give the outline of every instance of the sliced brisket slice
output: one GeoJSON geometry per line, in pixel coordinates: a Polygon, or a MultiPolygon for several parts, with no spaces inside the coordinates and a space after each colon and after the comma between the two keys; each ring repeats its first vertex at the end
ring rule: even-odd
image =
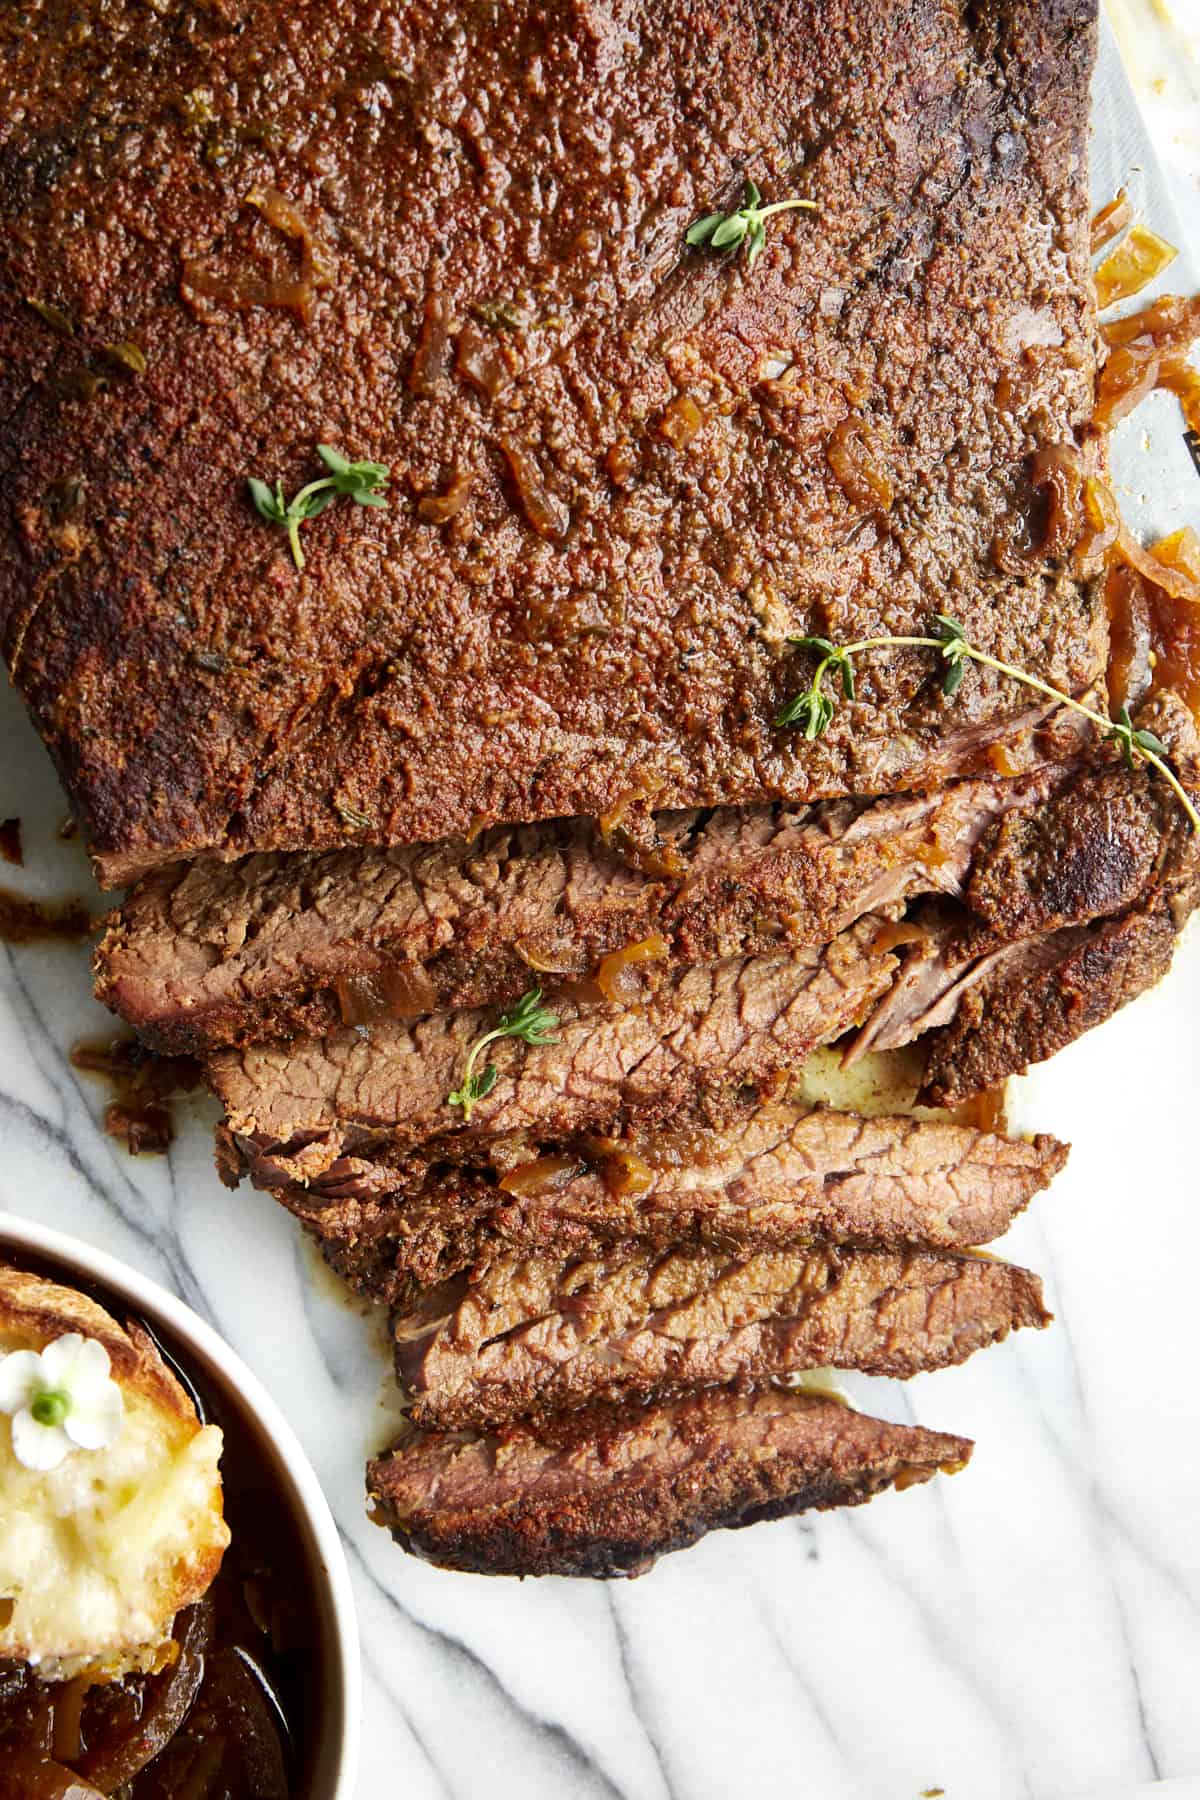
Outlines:
{"type": "Polygon", "coordinates": [[[1182,925],[1200,898],[1200,883],[1195,870],[1174,892],[1164,888],[1143,905],[1091,929],[1061,931],[1035,943],[1028,961],[1018,955],[999,962],[964,994],[952,1022],[932,1038],[926,1070],[924,1094],[932,1103],[951,1105],[1051,1057],[1161,980],[1170,967],[1182,925]]]}
{"type": "Polygon", "coordinates": [[[761,806],[703,814],[647,815],[654,842],[633,864],[587,820],[492,830],[475,841],[403,849],[255,856],[233,864],[204,860],[159,871],[136,886],[113,916],[96,956],[97,995],[154,1046],[171,1051],[334,1030],[388,1016],[511,1002],[535,979],[548,985],[593,973],[604,956],[641,941],[667,962],[687,964],[825,943],[864,913],[896,907],[917,893],[959,894],[980,837],[1012,808],[1033,809],[1068,778],[1076,733],[1062,713],[1038,738],[1037,755],[1057,757],[1017,779],[960,781],[935,794],[803,807],[761,806]]]}
{"type": "Polygon", "coordinates": [[[363,1176],[380,1155],[387,1163],[397,1146],[480,1140],[527,1130],[549,1140],[620,1129],[632,1114],[649,1127],[668,1117],[725,1117],[746,1091],[768,1084],[822,1042],[831,1041],[860,1021],[885,990],[897,964],[893,953],[877,944],[882,921],[869,915],[832,942],[785,958],[759,958],[695,967],[673,974],[642,1004],[625,1007],[557,1000],[557,1042],[536,1047],[505,1040],[489,1048],[499,1078],[465,1124],[447,1098],[459,1085],[469,1046],[495,1023],[495,1013],[470,1011],[412,1022],[383,1021],[372,1031],[352,1030],[288,1047],[254,1046],[216,1053],[208,1063],[210,1081],[226,1107],[228,1136],[258,1185],[309,1184],[350,1159],[363,1176]]]}
{"type": "Polygon", "coordinates": [[[596,1404],[576,1412],[502,1427],[492,1434],[411,1431],[390,1453],[368,1465],[367,1486],[373,1516],[409,1552],[441,1567],[484,1574],[625,1577],[641,1574],[662,1554],[689,1546],[713,1529],[736,1528],[802,1511],[862,1503],[889,1486],[906,1487],[963,1468],[974,1448],[968,1439],[866,1417],[832,1398],[768,1386],[752,1393],[715,1388],[647,1404],[596,1404]]]}
{"type": "MultiPolygon", "coordinates": [[[[901,972],[858,1036],[851,1057],[867,1049],[888,1049],[928,1033],[925,1099],[951,1105],[1049,1057],[1159,981],[1170,966],[1178,936],[1200,897],[1200,847],[1175,794],[1143,764],[1132,772],[1109,761],[1081,775],[1043,806],[999,821],[974,864],[964,895],[972,914],[934,902],[917,911],[927,928],[923,943],[904,951],[901,972]]],[[[1200,793],[1200,744],[1192,717],[1178,698],[1161,693],[1139,710],[1135,722],[1165,742],[1177,771],[1191,791],[1200,793]]]]}
{"type": "Polygon", "coordinates": [[[492,823],[601,814],[629,786],[674,807],[922,790],[955,771],[963,735],[1010,720],[1026,701],[1012,682],[970,680],[948,704],[929,653],[916,648],[864,658],[857,693],[816,743],[773,722],[808,671],[788,635],[912,633],[948,601],[974,643],[1077,694],[1104,668],[1104,596],[1039,539],[1029,460],[1084,428],[1093,409],[1095,312],[1088,254],[1087,129],[1098,0],[662,0],[652,6],[390,2],[368,39],[362,9],[342,4],[300,7],[288,32],[279,4],[149,8],[103,7],[44,0],[31,30],[13,13],[0,60],[4,153],[0,214],[0,649],[50,748],[109,883],[188,856],[436,841],[492,823]],[[388,506],[333,505],[303,528],[306,569],[248,503],[248,472],[295,492],[320,471],[316,443],[392,468],[388,506]],[[708,256],[685,245],[692,220],[736,203],[750,175],[768,199],[804,194],[819,210],[773,218],[761,258],[708,256]],[[147,350],[145,372],[84,400],[79,384],[104,347],[133,337],[147,350]],[[200,120],[183,96],[236,97],[237,116],[200,120]],[[46,324],[47,302],[71,316],[73,336],[46,324]]]}
{"type": "Polygon", "coordinates": [[[710,1249],[664,1252],[628,1244],[596,1257],[579,1259],[517,1254],[497,1257],[472,1274],[430,1291],[394,1324],[397,1376],[410,1395],[413,1421],[442,1428],[502,1421],[546,1407],[551,1409],[693,1385],[764,1379],[824,1365],[898,1377],[957,1363],[1018,1327],[1049,1323],[1036,1275],[971,1253],[846,1250],[824,1244],[744,1255],[710,1249]]]}
{"type": "Polygon", "coordinates": [[[505,1246],[584,1255],[625,1238],[659,1245],[702,1244],[749,1249],[821,1239],[863,1246],[965,1248],[1000,1237],[1034,1194],[1047,1185],[1066,1162],[1066,1147],[1046,1135],[1027,1141],[935,1119],[860,1116],[823,1109],[807,1110],[774,1103],[726,1130],[696,1131],[552,1150],[503,1174],[467,1169],[437,1172],[416,1192],[386,1200],[357,1196],[350,1181],[336,1198],[295,1187],[278,1195],[316,1235],[332,1265],[361,1291],[394,1305],[405,1298],[414,1282],[432,1285],[505,1246]]]}

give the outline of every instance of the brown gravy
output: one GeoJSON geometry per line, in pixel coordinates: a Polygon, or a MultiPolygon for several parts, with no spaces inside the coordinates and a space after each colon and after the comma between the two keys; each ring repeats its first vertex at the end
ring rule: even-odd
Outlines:
{"type": "Polygon", "coordinates": [[[105,1130],[124,1144],[130,1153],[164,1153],[174,1138],[174,1126],[168,1102],[173,1095],[194,1090],[202,1084],[201,1064],[190,1056],[159,1056],[131,1037],[77,1042],[69,1052],[72,1065],[84,1072],[101,1076],[112,1085],[114,1096],[105,1110],[105,1130]]]}
{"type": "Polygon", "coordinates": [[[0,941],[17,944],[56,938],[81,939],[87,937],[93,928],[90,914],[81,900],[56,903],[35,901],[5,888],[0,888],[0,941]]]}

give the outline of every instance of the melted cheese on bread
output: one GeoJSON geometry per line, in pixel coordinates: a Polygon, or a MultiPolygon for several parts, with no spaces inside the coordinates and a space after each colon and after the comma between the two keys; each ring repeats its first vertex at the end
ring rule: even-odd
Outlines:
{"type": "Polygon", "coordinates": [[[149,1336],[132,1322],[124,1329],[84,1295],[0,1265],[0,1355],[15,1349],[40,1349],[64,1332],[77,1331],[103,1342],[124,1401],[123,1427],[108,1449],[74,1451],[48,1473],[26,1469],[15,1456],[7,1419],[0,1419],[0,1657],[27,1661],[56,1678],[87,1668],[112,1675],[141,1664],[169,1634],[175,1612],[201,1597],[216,1574],[227,1540],[218,1467],[223,1435],[215,1426],[201,1426],[193,1405],[166,1366],[149,1336]]]}

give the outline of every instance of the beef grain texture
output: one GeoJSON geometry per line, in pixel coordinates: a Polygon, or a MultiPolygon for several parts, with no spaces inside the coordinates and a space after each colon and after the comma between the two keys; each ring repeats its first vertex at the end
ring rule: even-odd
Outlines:
{"type": "Polygon", "coordinates": [[[405,1550],[441,1567],[482,1574],[630,1577],[644,1573],[659,1555],[692,1545],[709,1531],[866,1501],[890,1485],[906,1487],[964,1467],[973,1448],[969,1439],[868,1418],[830,1397],[770,1387],[751,1393],[714,1389],[648,1404],[595,1405],[577,1412],[503,1427],[490,1435],[410,1432],[392,1452],[367,1466],[367,1488],[373,1516],[405,1550]]]}
{"type": "Polygon", "coordinates": [[[1013,1138],[943,1121],[807,1110],[777,1102],[726,1130],[665,1134],[606,1147],[562,1148],[510,1168],[497,1185],[496,1173],[469,1169],[435,1172],[414,1192],[382,1200],[358,1193],[349,1174],[335,1197],[297,1187],[276,1194],[314,1234],[332,1265],[351,1285],[378,1301],[399,1305],[417,1284],[432,1285],[505,1248],[520,1247],[546,1254],[594,1254],[625,1238],[664,1247],[701,1243],[744,1250],[824,1240],[861,1246],[967,1248],[1000,1237],[1027,1203],[1065,1165],[1067,1148],[1051,1137],[1013,1138]]]}
{"type": "Polygon", "coordinates": [[[208,858],[159,870],[138,884],[111,918],[95,958],[97,996],[164,1052],[327,1032],[387,1015],[510,1003],[536,979],[547,987],[591,973],[605,954],[654,939],[655,969],[824,943],[866,911],[892,910],[919,893],[960,894],[981,836],[1009,809],[1035,807],[1070,777],[1073,733],[1060,712],[1053,726],[1033,733],[1039,765],[1016,780],[966,779],[931,795],[651,816],[653,851],[634,864],[614,846],[628,835],[624,825],[609,827],[613,845],[590,820],[496,829],[469,844],[253,856],[229,865],[208,858]]]}
{"type": "Polygon", "coordinates": [[[599,815],[627,791],[669,808],[936,786],[975,739],[1027,703],[1012,683],[981,677],[945,701],[927,652],[864,658],[858,696],[814,745],[772,722],[807,670],[787,634],[910,632],[947,606],[981,647],[1077,693],[1103,669],[1106,627],[1100,594],[1057,562],[1026,551],[1030,454],[1072,437],[1092,412],[1094,366],[1085,143],[1097,0],[698,0],[518,0],[500,9],[396,3],[371,26],[354,0],[296,0],[287,12],[235,0],[199,12],[111,0],[78,29],[76,0],[41,0],[0,20],[0,643],[110,884],[186,855],[438,841],[495,823],[599,815]],[[390,506],[369,510],[342,499],[305,527],[306,571],[247,500],[246,476],[281,480],[288,495],[319,472],[318,440],[391,466],[390,506]],[[757,266],[685,248],[691,220],[737,201],[748,173],[768,197],[813,196],[820,211],[776,217],[757,266]],[[131,378],[105,346],[135,343],[147,366],[131,378]]]}
{"type": "Polygon", "coordinates": [[[1019,1327],[1049,1324],[1038,1278],[1025,1270],[967,1253],[854,1251],[820,1245],[745,1255],[708,1249],[666,1252],[629,1244],[588,1260],[509,1254],[428,1293],[394,1324],[397,1377],[410,1396],[413,1423],[442,1429],[501,1422],[537,1411],[690,1386],[768,1379],[815,1367],[836,1367],[901,1378],[960,1362],[1019,1327]]]}
{"type": "Polygon", "coordinates": [[[619,1130],[632,1114],[650,1126],[666,1118],[727,1116],[748,1090],[770,1083],[820,1043],[836,1038],[863,1018],[895,973],[896,957],[875,945],[882,922],[869,914],[831,944],[786,957],[758,958],[687,969],[669,979],[643,1006],[625,1007],[556,1000],[556,1041],[536,1047],[508,1039],[488,1047],[499,1077],[465,1124],[447,1098],[459,1086],[469,1047],[496,1021],[493,1013],[471,1011],[405,1023],[386,1019],[365,1035],[350,1029],[327,1039],[218,1052],[207,1063],[211,1083],[226,1109],[227,1139],[258,1185],[311,1184],[330,1173],[370,1183],[378,1163],[388,1184],[395,1150],[423,1144],[472,1145],[511,1132],[535,1132],[549,1139],[619,1130]]]}

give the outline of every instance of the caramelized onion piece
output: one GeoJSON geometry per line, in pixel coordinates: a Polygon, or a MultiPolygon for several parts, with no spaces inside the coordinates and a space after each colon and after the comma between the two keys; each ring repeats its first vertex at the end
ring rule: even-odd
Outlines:
{"type": "Polygon", "coordinates": [[[1121,345],[1111,350],[1100,373],[1092,422],[1099,430],[1109,430],[1138,406],[1157,387],[1162,358],[1152,338],[1147,336],[1121,345]]]}
{"type": "Polygon", "coordinates": [[[888,476],[879,466],[873,443],[864,420],[852,415],[838,423],[826,445],[826,457],[833,472],[848,499],[855,505],[867,511],[890,508],[894,498],[894,487],[888,476]]]}
{"type": "Polygon", "coordinates": [[[301,270],[298,278],[279,280],[248,276],[220,276],[205,267],[202,259],[190,258],[183,263],[183,289],[241,310],[262,307],[295,311],[306,325],[310,321],[315,294],[332,286],[332,274],[319,249],[310,222],[292,201],[275,188],[254,188],[246,195],[246,203],[260,211],[270,224],[301,244],[301,270]]]}
{"type": "MultiPolygon", "coordinates": [[[[1161,560],[1157,553],[1159,547],[1146,551],[1124,526],[1117,539],[1115,553],[1119,559],[1135,569],[1145,578],[1172,599],[1200,606],[1200,579],[1190,573],[1187,560],[1179,560],[1176,552],[1171,552],[1173,560],[1161,560]]],[[[1164,543],[1171,544],[1174,540],[1168,539],[1164,543]]]]}
{"type": "Polygon", "coordinates": [[[1164,296],[1147,308],[1101,327],[1101,335],[1110,352],[1099,378],[1093,422],[1100,429],[1110,429],[1157,386],[1166,386],[1178,393],[1192,425],[1200,424],[1200,382],[1186,361],[1186,353],[1200,334],[1200,296],[1187,299],[1177,296],[1164,296]]]}
{"type": "Polygon", "coordinates": [[[684,873],[684,862],[675,843],[663,837],[650,807],[654,797],[662,790],[663,780],[639,770],[632,786],[620,792],[609,809],[599,815],[597,822],[604,844],[617,851],[629,866],[655,878],[676,878],[684,873]]]}
{"type": "Polygon", "coordinates": [[[441,381],[449,373],[449,348],[453,317],[452,309],[444,297],[435,293],[427,298],[421,330],[409,376],[409,387],[415,395],[428,396],[436,392],[441,381]]]}
{"type": "Polygon", "coordinates": [[[423,496],[418,502],[417,511],[420,518],[430,523],[442,524],[457,516],[466,503],[473,480],[473,474],[469,471],[456,473],[446,490],[440,494],[423,496]]]}
{"type": "Polygon", "coordinates": [[[440,997],[437,987],[423,965],[415,963],[400,963],[385,969],[377,979],[390,1017],[409,1018],[422,1016],[438,1009],[440,997]]]}
{"type": "Polygon", "coordinates": [[[565,938],[546,941],[526,937],[514,941],[514,949],[522,961],[536,972],[561,976],[576,976],[584,974],[587,968],[587,954],[582,945],[575,941],[565,938]]]}
{"type": "Polygon", "coordinates": [[[646,938],[630,944],[603,957],[596,970],[595,981],[604,999],[612,1004],[629,1006],[643,997],[643,986],[637,972],[642,965],[667,958],[671,946],[661,934],[653,933],[646,938]]]}
{"type": "Polygon", "coordinates": [[[1177,249],[1145,226],[1135,225],[1123,242],[1098,268],[1095,275],[1097,304],[1101,310],[1138,293],[1174,261],[1178,253],[1177,249]]]}
{"type": "Polygon", "coordinates": [[[83,1751],[82,1716],[84,1701],[91,1684],[86,1678],[80,1677],[64,1683],[54,1693],[52,1751],[55,1759],[68,1764],[77,1761],[83,1751]]]}
{"type": "Polygon", "coordinates": [[[285,1726],[279,1700],[258,1663],[240,1646],[222,1645],[211,1655],[197,1707],[205,1732],[205,1750],[214,1744],[224,1749],[213,1770],[221,1775],[219,1786],[200,1788],[200,1795],[227,1794],[254,1796],[254,1800],[287,1800],[288,1788],[284,1758],[285,1726]]]}
{"type": "Polygon", "coordinates": [[[1191,526],[1185,526],[1152,546],[1151,553],[1157,564],[1180,573],[1196,584],[1200,591],[1200,536],[1191,526]]]}
{"type": "Polygon", "coordinates": [[[690,395],[684,394],[676,397],[668,404],[659,425],[659,434],[677,450],[684,450],[704,424],[704,416],[697,402],[690,395]]]}
{"type": "Polygon", "coordinates": [[[955,1123],[989,1133],[1003,1132],[1006,1128],[1006,1113],[1007,1083],[1000,1083],[973,1096],[952,1111],[955,1123]]]}
{"type": "Polygon", "coordinates": [[[1111,347],[1129,342],[1144,335],[1153,337],[1158,347],[1165,352],[1185,350],[1200,334],[1200,296],[1186,297],[1166,294],[1145,308],[1123,318],[1100,325],[1100,334],[1104,342],[1111,347]]]}
{"type": "Polygon", "coordinates": [[[1051,557],[1064,557],[1075,547],[1080,535],[1083,474],[1079,453],[1073,444],[1057,444],[1039,450],[1032,459],[1029,478],[1035,489],[1046,496],[1047,511],[1040,549],[1041,554],[1051,557]]]}
{"type": "Polygon", "coordinates": [[[648,802],[661,790],[662,782],[639,772],[634,785],[619,792],[610,808],[599,815],[597,822],[604,842],[611,845],[614,836],[631,808],[648,802]]]}
{"type": "Polygon", "coordinates": [[[132,1733],[91,1749],[80,1761],[81,1772],[104,1793],[112,1794],[161,1753],[183,1723],[200,1688],[205,1668],[205,1654],[213,1634],[214,1614],[212,1599],[204,1599],[186,1610],[178,1637],[179,1655],[171,1666],[148,1682],[140,1717],[132,1733]]]}
{"type": "Polygon", "coordinates": [[[1075,547],[1077,557],[1081,562],[1109,552],[1118,540],[1122,527],[1118,504],[1110,488],[1097,478],[1089,475],[1084,480],[1081,493],[1083,527],[1075,547]]]}
{"type": "Polygon", "coordinates": [[[1091,220],[1090,247],[1092,254],[1099,252],[1131,222],[1133,217],[1133,208],[1125,189],[1121,188],[1113,199],[1098,211],[1091,220]]]}
{"type": "Polygon", "coordinates": [[[607,1190],[617,1198],[636,1197],[648,1191],[653,1184],[654,1174],[649,1164],[634,1151],[626,1147],[615,1145],[604,1155],[601,1171],[602,1179],[607,1190]]]}
{"type": "Polygon", "coordinates": [[[510,382],[511,374],[507,364],[493,337],[484,334],[474,324],[466,324],[459,337],[455,369],[458,376],[468,381],[488,398],[494,400],[510,382]]]}
{"type": "Polygon", "coordinates": [[[1122,567],[1110,571],[1105,594],[1110,620],[1110,655],[1109,680],[1115,706],[1139,699],[1147,692],[1169,690],[1177,694],[1200,717],[1200,607],[1185,600],[1173,599],[1155,580],[1146,578],[1134,568],[1122,567]]]}
{"type": "Polygon", "coordinates": [[[1175,394],[1179,401],[1186,420],[1193,431],[1200,432],[1200,371],[1182,354],[1164,355],[1160,365],[1157,386],[1175,394]]]}
{"type": "Polygon", "coordinates": [[[539,536],[559,541],[565,536],[569,520],[566,509],[547,489],[535,459],[527,448],[511,438],[503,438],[500,442],[526,520],[539,536]]]}
{"type": "MultiPolygon", "coordinates": [[[[886,922],[878,930],[873,940],[872,949],[879,951],[887,951],[905,945],[924,942],[929,934],[917,924],[910,921],[901,920],[893,922],[886,922]]],[[[943,855],[939,860],[945,860],[943,855]]]]}
{"type": "Polygon", "coordinates": [[[421,964],[398,964],[370,974],[360,973],[339,978],[335,985],[342,1022],[354,1026],[369,1026],[386,1017],[406,1018],[423,1016],[437,1009],[440,999],[437,988],[421,964]]]}
{"type": "Polygon", "coordinates": [[[356,974],[338,978],[335,986],[342,1022],[348,1026],[366,1026],[377,1022],[387,1015],[387,1004],[375,976],[356,974]]]}
{"type": "MultiPolygon", "coordinates": [[[[996,773],[1006,778],[1020,774],[1020,764],[1013,756],[1008,746],[1001,741],[989,746],[986,753],[988,763],[996,773]]],[[[949,855],[942,850],[939,859],[942,863],[949,860],[949,855]]],[[[929,852],[926,852],[926,861],[930,860],[929,852]]]]}
{"type": "Polygon", "coordinates": [[[520,1198],[538,1197],[561,1190],[571,1180],[585,1171],[586,1166],[577,1156],[549,1155],[517,1166],[502,1177],[498,1185],[504,1192],[520,1198]]]}

